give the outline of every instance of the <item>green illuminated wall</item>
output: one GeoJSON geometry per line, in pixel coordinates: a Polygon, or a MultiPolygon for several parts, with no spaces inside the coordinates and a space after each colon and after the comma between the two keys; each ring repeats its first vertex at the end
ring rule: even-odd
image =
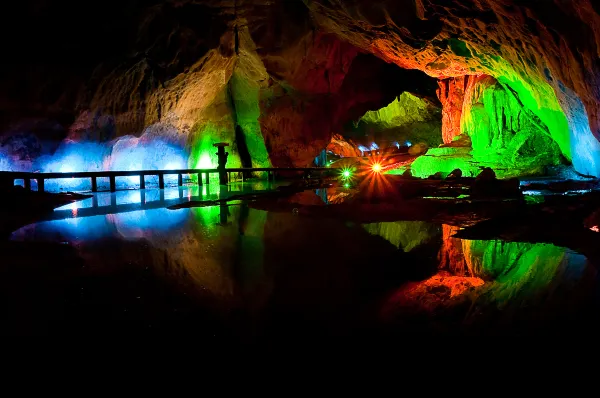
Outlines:
{"type": "Polygon", "coordinates": [[[466,97],[461,124],[461,132],[470,136],[472,143],[472,156],[477,161],[492,163],[501,168],[514,168],[531,169],[541,165],[555,165],[560,163],[560,148],[545,124],[531,111],[521,103],[521,96],[490,77],[476,84],[466,97]]]}
{"type": "Polygon", "coordinates": [[[237,123],[242,129],[246,145],[254,167],[270,167],[271,164],[261,132],[258,119],[260,115],[259,100],[259,88],[254,86],[237,73],[235,71],[229,82],[217,97],[212,105],[207,109],[198,125],[194,127],[189,139],[190,154],[188,166],[192,168],[217,168],[216,148],[212,144],[219,142],[226,142],[231,145],[226,149],[229,154],[227,167],[235,168],[242,167],[242,163],[240,159],[239,148],[235,131],[237,123]]]}
{"type": "Polygon", "coordinates": [[[464,176],[476,176],[483,167],[492,167],[499,178],[505,178],[526,175],[540,175],[546,172],[545,167],[559,164],[570,156],[569,145],[569,134],[565,117],[559,109],[555,94],[546,90],[549,86],[541,89],[543,94],[552,97],[538,102],[540,91],[527,91],[532,88],[519,79],[510,82],[510,86],[489,76],[479,78],[471,77],[469,86],[465,91],[461,124],[461,132],[467,139],[459,145],[453,144],[440,148],[430,149],[426,155],[419,158],[410,166],[413,175],[423,178],[439,172],[445,175],[455,169],[461,169],[464,176]]]}
{"type": "Polygon", "coordinates": [[[217,167],[216,149],[212,145],[217,142],[226,142],[231,145],[226,149],[229,153],[227,166],[233,168],[242,167],[241,156],[249,155],[253,167],[270,167],[271,164],[262,133],[259,119],[261,114],[260,103],[271,95],[267,85],[269,76],[260,57],[256,54],[255,47],[246,28],[242,28],[239,33],[240,45],[231,76],[228,80],[224,81],[212,104],[204,110],[196,125],[192,129],[188,144],[190,151],[189,166],[196,168],[217,167]]]}
{"type": "MultiPolygon", "coordinates": [[[[407,92],[404,92],[388,105],[378,110],[368,112],[352,127],[348,126],[349,129],[355,129],[355,131],[347,131],[346,134],[361,140],[365,133],[369,135],[374,134],[373,140],[380,145],[386,142],[402,142],[409,141],[413,143],[425,142],[430,146],[436,146],[442,143],[441,132],[441,110],[430,102],[407,92]]],[[[363,142],[365,146],[371,142],[363,142]]]]}
{"type": "Polygon", "coordinates": [[[386,222],[367,224],[362,225],[366,231],[373,235],[377,235],[387,240],[392,244],[405,252],[409,252],[415,248],[429,242],[434,237],[440,235],[441,231],[439,225],[435,225],[430,223],[418,221],[402,221],[398,222],[386,222]]]}
{"type": "Polygon", "coordinates": [[[234,105],[236,123],[241,127],[244,134],[247,147],[252,160],[252,167],[271,167],[271,163],[269,157],[261,130],[259,119],[260,115],[260,86],[254,81],[250,81],[241,73],[236,69],[230,81],[230,91],[234,105]]]}

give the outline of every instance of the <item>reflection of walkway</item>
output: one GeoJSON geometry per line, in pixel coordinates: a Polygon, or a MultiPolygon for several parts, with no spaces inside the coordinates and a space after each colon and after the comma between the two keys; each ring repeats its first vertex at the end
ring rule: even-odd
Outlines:
{"type": "Polygon", "coordinates": [[[88,217],[93,216],[163,208],[192,201],[211,201],[221,199],[226,199],[234,195],[255,193],[273,190],[277,184],[272,182],[259,182],[255,183],[233,183],[226,186],[188,186],[168,188],[162,190],[156,189],[134,190],[113,192],[101,192],[93,193],[92,197],[57,208],[44,220],[58,220],[62,219],[88,217]]]}

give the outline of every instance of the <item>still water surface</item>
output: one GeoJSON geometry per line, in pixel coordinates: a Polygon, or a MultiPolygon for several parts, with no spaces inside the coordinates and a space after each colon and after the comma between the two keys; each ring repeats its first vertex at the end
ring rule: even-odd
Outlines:
{"type": "Polygon", "coordinates": [[[248,203],[169,210],[165,206],[189,200],[223,198],[232,194],[270,188],[247,185],[227,189],[191,187],[97,194],[92,198],[60,208],[49,219],[16,230],[5,253],[0,284],[4,294],[1,314],[6,333],[184,333],[243,342],[270,342],[292,337],[391,337],[407,333],[478,333],[487,334],[524,333],[560,333],[590,330],[597,319],[598,299],[597,268],[582,255],[554,245],[513,242],[452,239],[456,227],[415,221],[354,224],[339,220],[313,219],[289,213],[256,210],[248,203]]]}

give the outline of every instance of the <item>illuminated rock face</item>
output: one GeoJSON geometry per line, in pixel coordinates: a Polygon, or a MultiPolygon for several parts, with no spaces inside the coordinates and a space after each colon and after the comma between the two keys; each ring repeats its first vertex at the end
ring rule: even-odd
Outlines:
{"type": "MultiPolygon", "coordinates": [[[[63,5],[27,0],[22,15],[16,15],[1,27],[3,36],[10,37],[24,26],[30,26],[29,39],[7,43],[7,70],[0,79],[0,126],[4,132],[12,122],[36,117],[59,123],[71,138],[107,141],[129,134],[138,136],[149,127],[169,130],[174,127],[184,138],[190,165],[214,163],[210,143],[222,140],[231,142],[231,165],[308,165],[347,121],[356,120],[366,111],[380,109],[401,93],[394,91],[385,67],[364,59],[367,53],[402,68],[415,69],[440,79],[439,98],[443,105],[443,142],[448,143],[458,134],[465,111],[459,105],[474,76],[488,75],[496,79],[491,102],[496,108],[514,93],[525,113],[544,127],[563,155],[582,174],[600,175],[600,112],[597,104],[600,99],[600,18],[591,0],[531,2],[500,2],[493,0],[399,0],[367,1],[318,0],[274,2],[241,0],[224,0],[163,2],[112,0],[89,15],[63,5]]],[[[522,120],[514,115],[511,122],[522,120]]]]}
{"type": "Polygon", "coordinates": [[[355,129],[348,133],[357,139],[364,146],[368,147],[374,142],[381,148],[397,145],[410,145],[423,142],[432,148],[442,143],[441,138],[442,131],[441,126],[441,110],[439,105],[426,98],[422,98],[405,91],[386,106],[378,110],[367,112],[358,122],[355,129]]]}
{"type": "Polygon", "coordinates": [[[329,144],[327,145],[326,150],[331,152],[339,156],[346,157],[358,157],[362,155],[362,152],[359,150],[357,145],[351,140],[347,140],[342,136],[336,133],[332,138],[329,144]]]}
{"type": "Polygon", "coordinates": [[[466,87],[469,78],[474,78],[471,76],[462,76],[460,77],[444,79],[439,80],[438,98],[442,104],[442,139],[445,144],[451,143],[453,139],[461,134],[461,120],[466,87]]]}
{"type": "MultiPolygon", "coordinates": [[[[596,169],[582,164],[596,163],[599,155],[584,150],[583,159],[579,153],[572,153],[573,137],[577,143],[588,142],[590,133],[582,131],[583,109],[586,110],[591,131],[596,138],[600,137],[600,112],[597,104],[600,99],[600,93],[597,89],[600,78],[599,48],[600,40],[600,18],[591,1],[528,2],[527,6],[486,0],[476,2],[429,0],[415,2],[410,0],[373,2],[360,0],[352,2],[315,0],[307,2],[319,24],[358,47],[405,68],[419,69],[432,76],[442,79],[480,74],[492,76],[516,94],[526,110],[540,120],[557,143],[566,159],[571,160],[579,171],[589,173],[596,169]],[[561,86],[568,87],[576,100],[566,100],[561,86]],[[580,116],[567,118],[572,113],[580,116]]],[[[447,139],[456,128],[457,110],[449,110],[446,119],[449,126],[447,139]]]]}
{"type": "MultiPolygon", "coordinates": [[[[527,175],[542,175],[546,173],[546,167],[560,164],[571,152],[568,144],[574,140],[550,128],[528,108],[523,103],[517,93],[508,86],[488,75],[481,75],[446,79],[441,82],[440,98],[444,104],[444,140],[448,141],[444,148],[433,149],[423,158],[416,161],[412,168],[415,175],[426,177],[438,171],[448,173],[457,168],[461,169],[464,175],[474,176],[484,167],[492,167],[500,178],[527,175]],[[461,147],[457,132],[470,139],[461,147]]],[[[577,161],[584,152],[580,151],[572,162],[581,170],[581,162],[577,161]]],[[[590,133],[586,137],[593,138],[590,133]]]]}

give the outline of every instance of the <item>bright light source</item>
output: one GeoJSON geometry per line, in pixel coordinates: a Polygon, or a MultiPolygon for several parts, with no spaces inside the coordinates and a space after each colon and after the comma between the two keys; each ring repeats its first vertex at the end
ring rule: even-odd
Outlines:
{"type": "Polygon", "coordinates": [[[373,172],[378,173],[380,173],[382,169],[381,165],[378,163],[374,163],[376,164],[373,164],[372,168],[373,172]]]}
{"type": "Polygon", "coordinates": [[[343,168],[341,172],[341,177],[346,180],[352,177],[352,169],[350,168],[343,168]]]}
{"type": "Polygon", "coordinates": [[[349,183],[345,183],[344,186],[344,188],[349,188],[350,186],[350,184],[349,183]]]}

